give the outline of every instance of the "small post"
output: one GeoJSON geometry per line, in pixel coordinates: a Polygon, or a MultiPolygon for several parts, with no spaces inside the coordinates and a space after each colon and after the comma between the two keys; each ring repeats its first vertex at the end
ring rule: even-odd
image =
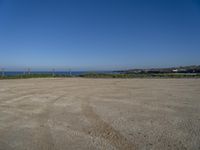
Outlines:
{"type": "Polygon", "coordinates": [[[1,75],[3,78],[5,74],[4,73],[5,69],[3,68],[1,68],[1,75]]]}
{"type": "Polygon", "coordinates": [[[55,69],[53,67],[52,71],[52,75],[54,78],[55,74],[55,69]]]}
{"type": "Polygon", "coordinates": [[[71,76],[71,69],[69,69],[69,76],[71,76]]]}
{"type": "Polygon", "coordinates": [[[67,68],[65,71],[65,77],[67,77],[67,68]]]}
{"type": "Polygon", "coordinates": [[[32,74],[31,73],[31,69],[29,67],[28,69],[28,75],[32,74]]]}
{"type": "Polygon", "coordinates": [[[26,75],[26,68],[24,68],[23,75],[26,75]]]}

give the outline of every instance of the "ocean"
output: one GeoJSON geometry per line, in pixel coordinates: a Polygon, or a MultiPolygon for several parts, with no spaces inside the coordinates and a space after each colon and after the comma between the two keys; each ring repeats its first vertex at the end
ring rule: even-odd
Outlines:
{"type": "MultiPolygon", "coordinates": [[[[31,72],[29,73],[31,74],[50,74],[54,75],[52,74],[57,75],[71,75],[76,76],[85,74],[93,72],[91,73],[99,73],[114,74],[118,74],[117,72],[111,71],[73,71],[69,72],[59,71],[51,72],[53,71],[33,71],[31,72]]],[[[28,73],[30,72],[16,71],[7,71],[3,72],[0,72],[0,75],[8,76],[12,76],[21,75],[30,74],[28,73]]]]}

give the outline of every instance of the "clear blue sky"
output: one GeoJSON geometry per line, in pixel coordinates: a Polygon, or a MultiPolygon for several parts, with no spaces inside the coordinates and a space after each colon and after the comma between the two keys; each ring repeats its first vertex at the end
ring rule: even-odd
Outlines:
{"type": "Polygon", "coordinates": [[[200,0],[0,0],[0,66],[71,66],[92,67],[90,68],[100,69],[120,67],[146,68],[151,67],[165,67],[172,66],[200,64],[200,0]]]}

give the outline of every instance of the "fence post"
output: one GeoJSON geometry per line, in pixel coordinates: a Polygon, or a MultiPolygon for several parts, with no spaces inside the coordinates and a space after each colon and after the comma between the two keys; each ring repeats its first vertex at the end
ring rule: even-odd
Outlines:
{"type": "Polygon", "coordinates": [[[5,74],[4,73],[5,69],[3,68],[1,68],[1,75],[3,78],[5,74]]]}
{"type": "Polygon", "coordinates": [[[71,77],[71,69],[69,69],[69,74],[71,77]]]}
{"type": "Polygon", "coordinates": [[[28,75],[32,74],[31,73],[31,69],[29,67],[28,69],[28,75]]]}
{"type": "Polygon", "coordinates": [[[26,68],[23,68],[23,75],[26,75],[26,68]]]}
{"type": "Polygon", "coordinates": [[[67,77],[67,68],[65,71],[65,77],[67,77]]]}
{"type": "Polygon", "coordinates": [[[55,74],[55,69],[53,67],[52,71],[52,75],[54,78],[55,74]]]}

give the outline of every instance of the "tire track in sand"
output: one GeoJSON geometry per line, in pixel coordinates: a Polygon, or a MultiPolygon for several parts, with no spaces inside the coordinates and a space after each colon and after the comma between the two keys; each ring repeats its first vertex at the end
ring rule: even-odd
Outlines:
{"type": "Polygon", "coordinates": [[[38,117],[38,121],[39,127],[38,126],[37,131],[35,139],[37,140],[35,144],[34,144],[36,147],[36,149],[45,150],[54,150],[56,149],[53,138],[51,134],[51,129],[49,125],[49,122],[50,114],[53,110],[53,104],[57,101],[64,97],[67,94],[64,94],[54,99],[49,102],[44,110],[38,117]]]}
{"type": "Polygon", "coordinates": [[[87,118],[92,125],[93,126],[89,129],[85,129],[87,130],[85,132],[90,135],[93,136],[102,138],[109,142],[109,143],[115,147],[120,150],[132,150],[136,149],[135,145],[134,145],[123,136],[120,132],[115,129],[110,125],[101,119],[99,115],[95,113],[95,112],[90,104],[89,100],[87,99],[86,98],[84,102],[83,100],[81,107],[82,107],[82,111],[83,115],[87,118]]]}

